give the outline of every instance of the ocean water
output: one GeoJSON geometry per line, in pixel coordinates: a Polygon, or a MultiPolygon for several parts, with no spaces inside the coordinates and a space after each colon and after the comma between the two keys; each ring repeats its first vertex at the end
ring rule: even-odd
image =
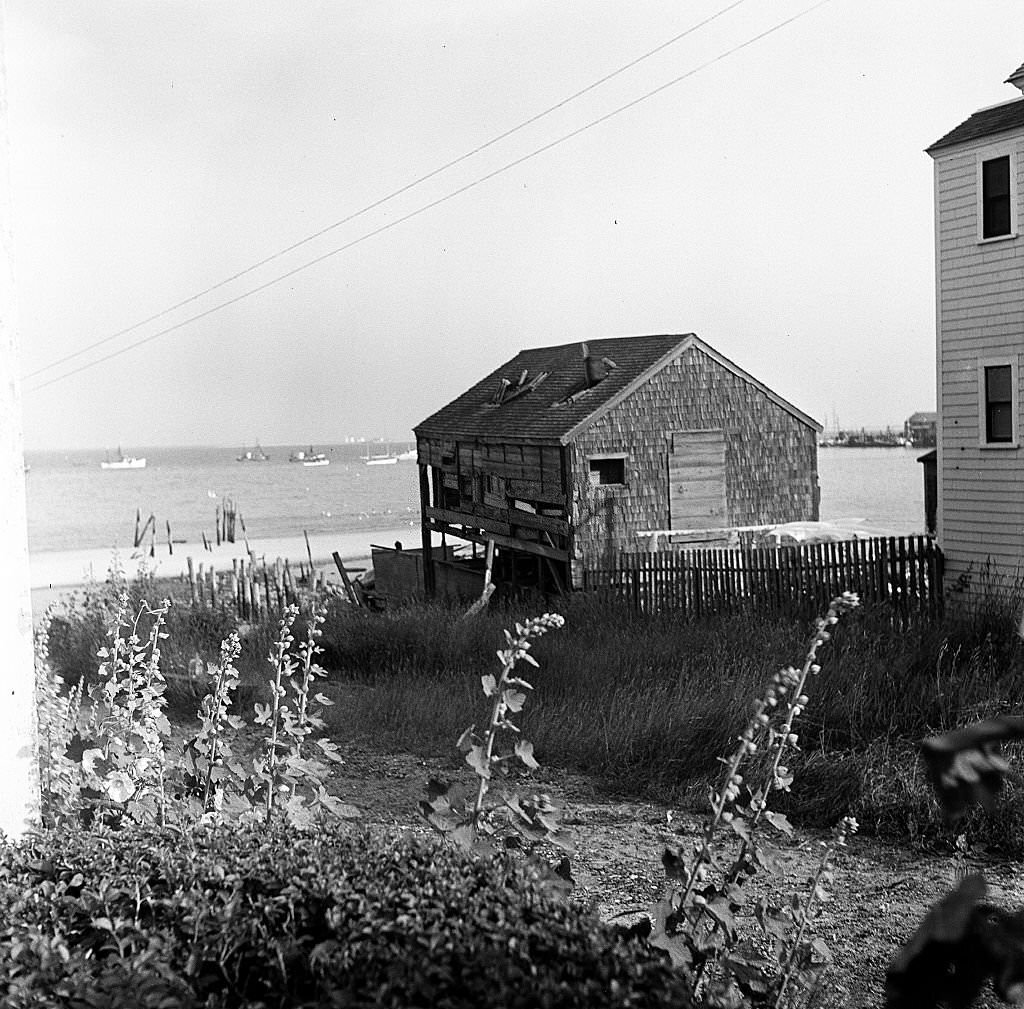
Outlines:
{"type": "MultiPolygon", "coordinates": [[[[399,528],[407,524],[419,536],[418,469],[413,461],[400,461],[393,465],[366,466],[362,460],[366,445],[315,446],[331,460],[328,466],[308,467],[287,461],[291,452],[308,446],[263,446],[270,458],[267,462],[236,462],[241,449],[228,447],[150,448],[131,446],[130,454],[147,457],[147,467],[137,470],[101,470],[104,452],[26,452],[26,489],[30,553],[101,548],[132,548],[137,509],[145,522],[150,513],[155,516],[158,542],[166,542],[166,523],[170,522],[172,538],[198,545],[204,532],[211,541],[215,536],[217,508],[232,500],[250,538],[301,537],[304,530],[312,536],[399,528]]],[[[394,442],[389,448],[396,453],[411,446],[394,442]]],[[[386,446],[373,446],[373,453],[384,452],[386,446]]]]}
{"type": "MultiPolygon", "coordinates": [[[[204,532],[213,539],[218,505],[233,500],[251,538],[309,536],[410,527],[410,536],[419,536],[418,467],[411,460],[384,466],[366,466],[362,461],[366,445],[317,446],[329,456],[328,467],[307,467],[287,461],[290,453],[301,446],[268,446],[269,462],[238,463],[239,448],[131,448],[133,454],[147,456],[147,467],[141,470],[101,470],[102,452],[91,451],[26,453],[29,470],[26,479],[30,552],[132,547],[137,508],[144,522],[151,513],[156,517],[158,542],[164,542],[169,521],[173,539],[198,544],[204,532]]],[[[829,448],[818,451],[822,521],[858,520],[889,534],[924,532],[923,475],[918,450],[829,448]]],[[[399,452],[411,446],[395,443],[390,449],[399,452]]]]}
{"type": "Polygon", "coordinates": [[[928,450],[897,448],[857,448],[831,447],[818,450],[819,483],[821,492],[820,517],[822,521],[860,520],[881,533],[896,535],[925,533],[924,492],[924,466],[917,460],[928,450]]]}

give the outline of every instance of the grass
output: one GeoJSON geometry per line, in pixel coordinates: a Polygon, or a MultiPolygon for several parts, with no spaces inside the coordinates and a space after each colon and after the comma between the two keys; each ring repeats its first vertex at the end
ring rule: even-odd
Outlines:
{"type": "MultiPolygon", "coordinates": [[[[479,676],[494,672],[504,627],[550,607],[566,616],[566,628],[537,642],[535,650],[541,669],[521,725],[542,763],[588,773],[615,789],[675,804],[700,795],[719,766],[715,757],[729,751],[766,679],[804,654],[811,623],[753,614],[688,619],[669,614],[646,616],[580,594],[567,599],[496,608],[465,621],[460,610],[422,604],[375,613],[338,603],[329,608],[322,638],[322,662],[335,682],[355,682],[371,689],[346,692],[345,703],[326,712],[338,740],[358,738],[389,748],[448,755],[465,726],[485,719],[479,676]]],[[[881,832],[916,838],[937,832],[938,816],[916,757],[915,742],[924,736],[999,713],[1024,709],[1024,658],[1015,626],[1022,596],[1019,586],[993,586],[941,622],[894,628],[885,609],[864,609],[846,618],[822,653],[822,671],[809,687],[810,702],[798,725],[802,752],[787,810],[809,824],[830,824],[848,812],[881,832]]],[[[193,717],[199,696],[185,678],[191,660],[213,661],[231,618],[172,605],[167,617],[169,636],[163,647],[171,715],[193,717]]],[[[95,666],[95,652],[101,642],[104,606],[102,586],[59,615],[51,628],[51,659],[68,682],[95,666]]],[[[264,680],[273,628],[258,627],[243,635],[238,703],[246,706],[264,680]]],[[[999,823],[975,818],[968,831],[1024,838],[1019,790],[1012,788],[999,823]]]]}

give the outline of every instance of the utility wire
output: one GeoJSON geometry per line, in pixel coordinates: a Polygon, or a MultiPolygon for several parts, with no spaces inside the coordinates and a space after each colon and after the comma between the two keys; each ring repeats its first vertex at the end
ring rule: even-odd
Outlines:
{"type": "Polygon", "coordinates": [[[661,85],[516,159],[392,221],[382,225],[281,275],[183,320],[26,390],[34,392],[135,349],[269,288],[305,270],[414,218],[568,141],[653,97],[784,28],[830,2],[830,0],[819,0],[810,6],[661,85]]]}
{"type": "Polygon", "coordinates": [[[344,217],[206,288],[148,317],[43,366],[25,376],[26,380],[67,362],[161,318],[203,297],[362,216],[455,166],[478,154],[553,113],[674,44],[737,7],[747,0],[733,0],[733,2],[708,17],[561,100],[472,149],[420,176],[344,217]]]}

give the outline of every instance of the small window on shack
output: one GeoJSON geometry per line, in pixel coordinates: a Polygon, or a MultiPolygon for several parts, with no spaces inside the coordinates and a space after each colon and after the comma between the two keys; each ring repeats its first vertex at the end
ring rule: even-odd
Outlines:
{"type": "Polygon", "coordinates": [[[592,457],[588,460],[589,464],[589,477],[591,485],[625,485],[625,468],[626,458],[623,454],[615,456],[608,456],[592,457]]]}

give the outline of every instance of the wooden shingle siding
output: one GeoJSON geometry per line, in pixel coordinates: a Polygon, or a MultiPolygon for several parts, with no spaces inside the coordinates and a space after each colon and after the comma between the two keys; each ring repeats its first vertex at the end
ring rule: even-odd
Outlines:
{"type": "Polygon", "coordinates": [[[712,529],[712,539],[723,526],[817,519],[816,438],[820,425],[695,336],[659,334],[524,350],[416,427],[426,584],[429,580],[430,536],[440,531],[478,544],[493,540],[499,549],[498,562],[514,585],[547,585],[582,584],[582,569],[652,543],[638,534],[677,525],[712,529]],[[715,429],[713,450],[697,443],[707,429],[715,429]]]}
{"type": "MultiPolygon", "coordinates": [[[[982,447],[979,423],[979,366],[986,359],[1015,359],[1020,366],[1024,338],[1024,237],[978,242],[978,161],[1013,151],[1016,171],[1017,229],[1024,228],[1024,135],[1015,136],[1006,133],[985,137],[935,152],[935,178],[939,351],[939,490],[938,531],[948,580],[954,581],[972,571],[975,578],[989,560],[1005,573],[1016,572],[1024,558],[1024,449],[982,447]]],[[[1018,405],[1024,398],[1024,388],[1017,389],[1018,405]]],[[[1024,370],[1018,366],[1018,383],[1024,370]]]]}
{"type": "Polygon", "coordinates": [[[725,521],[720,525],[748,525],[818,519],[818,501],[816,432],[749,383],[694,346],[576,437],[570,447],[574,544],[574,576],[583,567],[594,567],[625,552],[648,548],[651,541],[637,536],[639,531],[670,529],[669,461],[672,432],[720,429],[725,441],[725,521]],[[626,481],[623,487],[590,484],[588,459],[594,455],[626,452],[626,481]]]}

